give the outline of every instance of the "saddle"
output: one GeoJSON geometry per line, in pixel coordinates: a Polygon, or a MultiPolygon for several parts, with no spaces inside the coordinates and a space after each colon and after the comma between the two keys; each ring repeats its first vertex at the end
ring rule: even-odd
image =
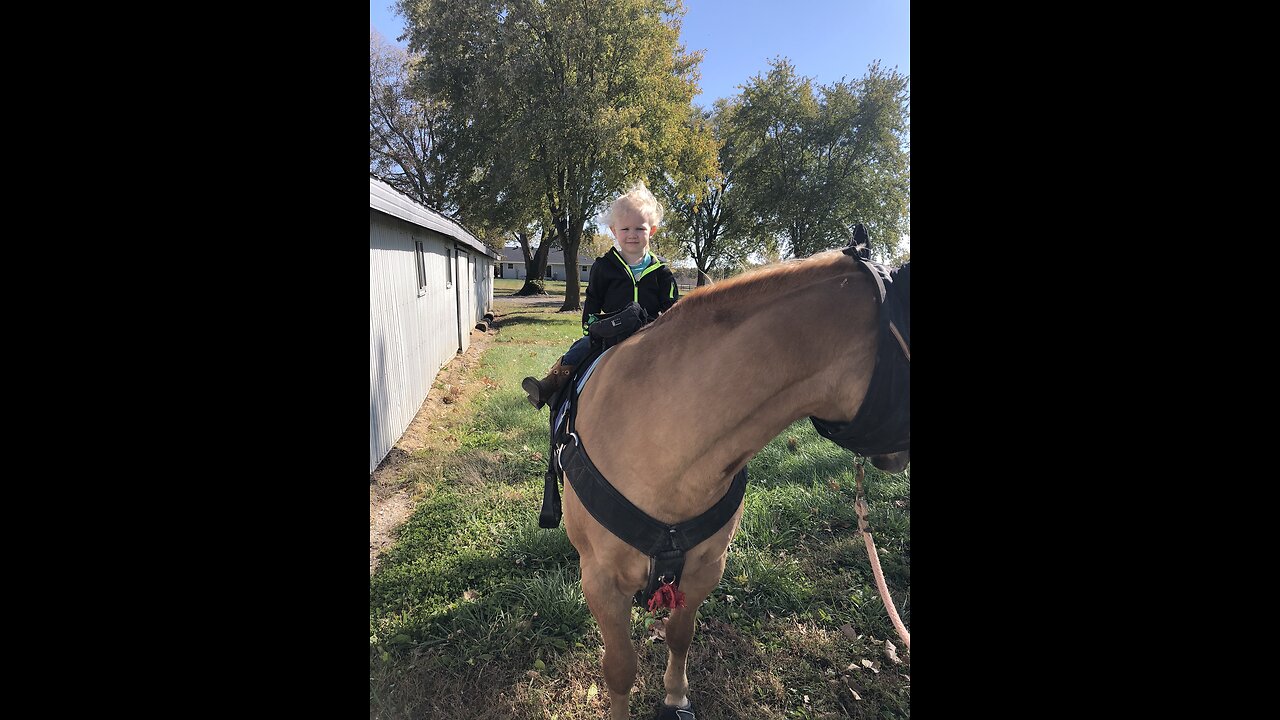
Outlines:
{"type": "Polygon", "coordinates": [[[548,468],[544,480],[544,495],[538,525],[546,530],[558,527],[562,513],[561,503],[557,478],[563,473],[557,466],[557,445],[564,442],[558,430],[563,424],[567,408],[571,407],[602,355],[651,321],[647,312],[641,305],[633,301],[616,312],[603,315],[589,325],[590,351],[578,364],[573,375],[548,401],[550,421],[550,445],[548,455],[548,468]]]}

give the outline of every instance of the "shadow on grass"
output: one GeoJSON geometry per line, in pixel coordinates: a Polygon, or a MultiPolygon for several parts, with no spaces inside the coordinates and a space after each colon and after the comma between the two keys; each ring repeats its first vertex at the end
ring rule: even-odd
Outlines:
{"type": "Polygon", "coordinates": [[[562,318],[556,318],[551,316],[547,313],[523,313],[504,315],[497,327],[502,330],[521,325],[546,325],[564,322],[562,318]]]}

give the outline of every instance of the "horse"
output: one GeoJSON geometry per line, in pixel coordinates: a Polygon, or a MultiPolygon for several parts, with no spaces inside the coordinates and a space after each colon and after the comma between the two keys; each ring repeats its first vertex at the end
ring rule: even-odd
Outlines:
{"type": "MultiPolygon", "coordinates": [[[[673,525],[695,518],[727,496],[733,480],[757,452],[792,423],[807,416],[840,423],[854,419],[867,395],[880,345],[878,281],[853,254],[832,251],[801,260],[788,261],[694,290],[657,319],[603,356],[578,398],[576,436],[606,481],[636,507],[658,522],[673,525]]],[[[565,466],[563,517],[568,537],[580,556],[582,592],[604,638],[602,669],[610,700],[610,720],[629,718],[628,698],[638,670],[631,634],[630,609],[634,594],[652,584],[650,558],[606,529],[584,505],[574,487],[586,481],[565,466]]],[[[683,574],[679,581],[685,606],[673,608],[666,624],[665,708],[686,707],[689,691],[686,664],[698,607],[722,579],[729,546],[743,513],[740,493],[730,519],[709,537],[684,552],[683,574]]],[[[870,457],[875,466],[890,472],[901,471],[909,459],[909,449],[870,457]]],[[[693,713],[660,708],[661,718],[693,718],[693,713]]]]}

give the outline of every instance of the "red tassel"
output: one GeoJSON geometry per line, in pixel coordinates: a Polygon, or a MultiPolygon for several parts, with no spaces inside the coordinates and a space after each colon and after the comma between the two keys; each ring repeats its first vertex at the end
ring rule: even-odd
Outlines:
{"type": "Polygon", "coordinates": [[[665,607],[673,610],[678,607],[682,608],[686,607],[685,596],[680,589],[669,582],[665,582],[661,584],[648,603],[648,607],[651,613],[656,613],[656,609],[665,607]]]}

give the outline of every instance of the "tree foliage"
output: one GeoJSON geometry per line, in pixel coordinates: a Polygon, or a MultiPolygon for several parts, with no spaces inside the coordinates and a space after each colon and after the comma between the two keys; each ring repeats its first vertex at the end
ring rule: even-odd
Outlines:
{"type": "Polygon", "coordinates": [[[492,250],[499,252],[505,241],[502,222],[493,223],[489,213],[472,212],[475,193],[460,175],[460,168],[453,160],[461,136],[445,104],[433,98],[412,82],[415,67],[421,63],[421,58],[387,42],[372,27],[370,33],[369,174],[423,205],[462,222],[473,235],[492,250]]]}
{"type": "Polygon", "coordinates": [[[747,214],[739,201],[742,194],[733,190],[740,159],[736,144],[728,131],[736,104],[720,98],[709,113],[692,109],[687,119],[690,129],[688,136],[709,144],[715,154],[716,164],[710,167],[693,162],[661,164],[652,183],[667,208],[667,232],[679,241],[685,255],[693,260],[698,270],[698,285],[704,285],[708,274],[714,272],[724,273],[739,265],[755,248],[751,234],[740,222],[747,214]]]}
{"type": "Polygon", "coordinates": [[[787,58],[773,60],[768,74],[754,77],[744,86],[728,132],[740,155],[736,186],[758,232],[782,241],[783,255],[800,257],[847,244],[849,228],[861,221],[868,229],[873,249],[884,257],[892,254],[900,235],[909,233],[909,155],[907,137],[909,122],[907,78],[874,62],[862,78],[853,82],[841,81],[814,89],[812,81],[798,75],[787,58]]]}
{"type": "Polygon", "coordinates": [[[398,191],[431,208],[450,215],[457,210],[448,191],[452,184],[444,171],[445,159],[441,152],[441,138],[447,118],[440,103],[415,95],[410,88],[411,68],[416,59],[395,45],[387,43],[372,27],[370,33],[369,125],[370,141],[370,175],[383,181],[398,191]]]}

